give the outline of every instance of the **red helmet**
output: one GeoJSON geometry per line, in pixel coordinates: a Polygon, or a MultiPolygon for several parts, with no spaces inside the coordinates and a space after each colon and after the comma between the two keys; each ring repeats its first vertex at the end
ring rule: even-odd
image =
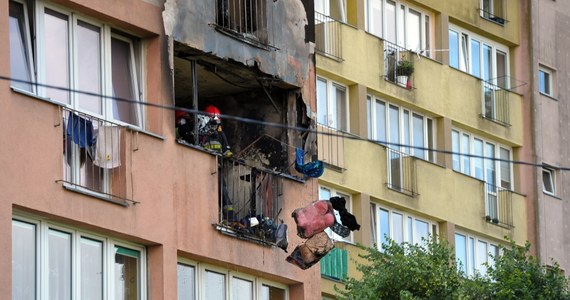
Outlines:
{"type": "Polygon", "coordinates": [[[205,109],[204,111],[210,116],[214,118],[215,120],[220,119],[220,115],[221,113],[219,109],[216,106],[212,105],[208,105],[205,109]]]}

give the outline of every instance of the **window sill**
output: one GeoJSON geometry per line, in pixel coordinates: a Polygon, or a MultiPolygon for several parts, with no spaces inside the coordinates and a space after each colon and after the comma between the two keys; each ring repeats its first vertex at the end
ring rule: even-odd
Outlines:
{"type": "Polygon", "coordinates": [[[562,198],[555,195],[555,194],[544,191],[543,190],[543,194],[549,197],[559,200],[563,200],[562,198]]]}
{"type": "Polygon", "coordinates": [[[98,192],[82,187],[72,183],[61,180],[55,182],[63,182],[63,188],[70,191],[85,195],[105,201],[114,204],[126,207],[128,207],[131,201],[132,205],[140,203],[133,200],[123,199],[119,197],[98,192]]]}
{"type": "Polygon", "coordinates": [[[67,106],[63,103],[54,100],[48,97],[43,97],[31,92],[20,89],[15,87],[11,87],[11,90],[16,93],[27,96],[34,99],[53,104],[62,107],[67,106]]]}
{"type": "Polygon", "coordinates": [[[539,92],[540,95],[555,101],[559,101],[558,99],[551,95],[541,92],[539,92]]]}
{"type": "Polygon", "coordinates": [[[500,26],[504,27],[508,21],[508,20],[499,17],[491,18],[493,17],[489,17],[481,16],[481,18],[485,20],[500,26]]]}

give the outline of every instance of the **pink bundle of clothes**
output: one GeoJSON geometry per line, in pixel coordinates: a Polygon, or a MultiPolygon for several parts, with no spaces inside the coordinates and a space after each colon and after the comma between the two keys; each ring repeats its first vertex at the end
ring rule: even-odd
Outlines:
{"type": "Polygon", "coordinates": [[[309,238],[314,235],[323,231],[327,228],[333,225],[335,221],[335,217],[333,213],[333,208],[331,202],[326,200],[319,200],[303,208],[299,208],[293,211],[292,216],[296,222],[298,235],[302,238],[309,238]]]}

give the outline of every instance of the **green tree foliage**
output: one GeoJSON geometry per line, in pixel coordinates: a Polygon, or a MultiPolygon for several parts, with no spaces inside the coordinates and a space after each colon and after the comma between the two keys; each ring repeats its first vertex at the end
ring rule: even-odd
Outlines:
{"type": "Polygon", "coordinates": [[[337,289],[338,298],[347,300],[388,299],[418,300],[423,299],[540,299],[547,300],[570,299],[569,280],[563,274],[555,261],[548,267],[540,264],[536,258],[528,255],[530,245],[527,241],[524,247],[519,247],[511,240],[508,247],[501,246],[501,255],[495,258],[495,263],[487,266],[488,270],[485,276],[477,275],[468,278],[457,267],[453,250],[447,242],[430,239],[423,246],[406,243],[399,244],[391,241],[383,245],[382,252],[375,248],[358,246],[365,251],[361,256],[367,263],[357,263],[357,269],[364,275],[358,279],[349,277],[344,290],[337,289]]]}

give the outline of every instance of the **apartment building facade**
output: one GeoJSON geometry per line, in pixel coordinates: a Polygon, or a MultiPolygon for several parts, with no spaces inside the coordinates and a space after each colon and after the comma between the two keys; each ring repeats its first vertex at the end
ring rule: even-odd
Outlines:
{"type": "Polygon", "coordinates": [[[536,235],[536,252],[542,263],[549,265],[555,260],[567,274],[570,269],[570,259],[567,254],[570,249],[570,236],[567,229],[569,224],[568,212],[570,208],[568,204],[569,195],[566,188],[568,175],[565,169],[569,165],[566,133],[568,126],[568,105],[566,101],[568,92],[567,77],[569,66],[565,49],[569,41],[566,27],[570,13],[570,5],[563,1],[529,1],[528,6],[530,17],[530,36],[532,47],[529,52],[530,62],[528,74],[532,89],[525,96],[524,102],[528,105],[529,121],[525,126],[533,146],[526,148],[525,155],[528,160],[532,161],[541,167],[529,171],[524,178],[524,185],[529,188],[527,193],[533,200],[534,213],[531,217],[536,221],[532,225],[536,235]]]}
{"type": "Polygon", "coordinates": [[[142,0],[9,0],[0,5],[1,35],[9,41],[1,45],[0,118],[5,130],[0,134],[1,186],[4,192],[0,206],[1,264],[6,276],[0,276],[0,295],[15,299],[235,299],[304,299],[320,298],[319,268],[303,270],[285,261],[288,254],[277,246],[275,232],[282,220],[289,225],[289,249],[303,242],[296,234],[291,212],[317,199],[317,181],[294,172],[294,148],[301,148],[309,155],[316,153],[315,136],[292,129],[314,127],[314,29],[312,1],[142,0]],[[204,142],[201,121],[219,120],[220,116],[229,151],[222,153],[212,141],[204,142]],[[215,114],[195,114],[211,108],[215,114]]]}
{"type": "Polygon", "coordinates": [[[455,254],[465,274],[485,273],[484,263],[492,263],[492,259],[507,236],[520,245],[534,238],[529,214],[533,214],[533,207],[522,179],[527,168],[511,162],[525,157],[522,149],[527,146],[526,109],[522,94],[529,85],[519,76],[528,70],[528,39],[524,30],[528,16],[524,1],[501,0],[438,1],[372,0],[315,0],[315,20],[317,59],[317,121],[319,130],[337,135],[319,135],[319,157],[329,166],[319,181],[320,198],[336,195],[344,196],[352,213],[361,221],[362,228],[345,239],[337,238],[336,251],[321,262],[323,299],[335,298],[334,285],[341,286],[346,276],[359,276],[351,259],[357,258],[356,243],[379,247],[388,238],[401,242],[422,243],[422,238],[433,235],[447,239],[455,248],[455,254]]]}

